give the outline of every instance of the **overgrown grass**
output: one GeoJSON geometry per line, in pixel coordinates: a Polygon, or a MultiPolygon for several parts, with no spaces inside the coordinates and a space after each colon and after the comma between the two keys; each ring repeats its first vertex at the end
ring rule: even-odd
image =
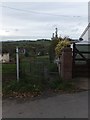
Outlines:
{"type": "Polygon", "coordinates": [[[75,90],[75,85],[71,82],[66,82],[59,80],[61,79],[56,79],[55,81],[55,79],[52,81],[48,81],[46,84],[44,81],[44,83],[40,81],[26,80],[27,79],[23,80],[20,80],[20,81],[18,84],[16,80],[12,81],[7,84],[3,86],[3,95],[6,96],[11,96],[11,95],[15,97],[16,97],[17,93],[19,95],[24,94],[22,93],[26,94],[29,93],[35,95],[35,96],[39,95],[45,91],[46,90],[61,91],[59,90],[64,91],[70,92],[74,90],[75,90]],[[15,92],[16,94],[14,94],[15,92]]]}
{"type": "Polygon", "coordinates": [[[59,81],[55,80],[57,81],[52,82],[50,86],[52,89],[57,90],[61,90],[70,92],[71,91],[75,89],[75,85],[71,82],[64,82],[57,80],[59,81]]]}
{"type": "Polygon", "coordinates": [[[16,64],[12,64],[8,63],[9,64],[2,64],[2,81],[3,85],[4,83],[12,80],[12,79],[16,79],[16,64]]]}
{"type": "Polygon", "coordinates": [[[47,55],[45,56],[37,56],[36,59],[38,62],[44,62],[49,63],[49,56],[47,55]]]}
{"type": "Polygon", "coordinates": [[[7,74],[16,72],[16,64],[9,64],[11,63],[5,64],[6,63],[2,64],[2,71],[3,75],[4,73],[8,73],[7,74]]]}
{"type": "Polygon", "coordinates": [[[21,93],[24,92],[40,92],[42,88],[41,85],[38,84],[34,84],[25,80],[24,82],[24,80],[20,80],[20,81],[18,84],[16,80],[12,80],[14,81],[11,81],[7,84],[3,86],[3,93],[6,94],[7,94],[15,92],[21,93]]]}

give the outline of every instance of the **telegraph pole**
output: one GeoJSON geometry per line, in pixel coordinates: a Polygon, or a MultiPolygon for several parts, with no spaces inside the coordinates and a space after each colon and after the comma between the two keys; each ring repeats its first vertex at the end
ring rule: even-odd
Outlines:
{"type": "Polygon", "coordinates": [[[56,29],[55,33],[55,37],[58,38],[58,30],[59,29],[55,28],[56,29]]]}

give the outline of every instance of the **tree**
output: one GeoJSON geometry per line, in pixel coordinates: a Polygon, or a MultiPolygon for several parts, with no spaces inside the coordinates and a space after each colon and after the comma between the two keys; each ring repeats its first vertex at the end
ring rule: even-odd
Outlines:
{"type": "Polygon", "coordinates": [[[49,49],[49,54],[50,62],[53,62],[55,58],[56,54],[55,53],[55,49],[59,41],[63,40],[64,39],[60,37],[58,38],[53,38],[49,49]]]}

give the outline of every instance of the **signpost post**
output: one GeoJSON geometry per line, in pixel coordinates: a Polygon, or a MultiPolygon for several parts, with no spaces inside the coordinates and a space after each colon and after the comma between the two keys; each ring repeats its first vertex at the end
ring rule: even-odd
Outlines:
{"type": "Polygon", "coordinates": [[[17,82],[19,82],[19,51],[17,46],[16,51],[16,60],[17,72],[17,82]]]}

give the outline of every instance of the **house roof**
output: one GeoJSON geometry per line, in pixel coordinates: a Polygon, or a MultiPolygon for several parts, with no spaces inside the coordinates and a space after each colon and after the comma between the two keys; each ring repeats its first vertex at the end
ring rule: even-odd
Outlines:
{"type": "Polygon", "coordinates": [[[89,44],[90,38],[90,23],[89,23],[81,35],[80,38],[83,39],[84,43],[85,43],[89,44]],[[87,42],[86,43],[86,41],[87,41],[87,42]]]}
{"type": "Polygon", "coordinates": [[[90,43],[90,23],[89,23],[81,35],[78,42],[75,44],[82,44],[89,45],[90,43]]]}

